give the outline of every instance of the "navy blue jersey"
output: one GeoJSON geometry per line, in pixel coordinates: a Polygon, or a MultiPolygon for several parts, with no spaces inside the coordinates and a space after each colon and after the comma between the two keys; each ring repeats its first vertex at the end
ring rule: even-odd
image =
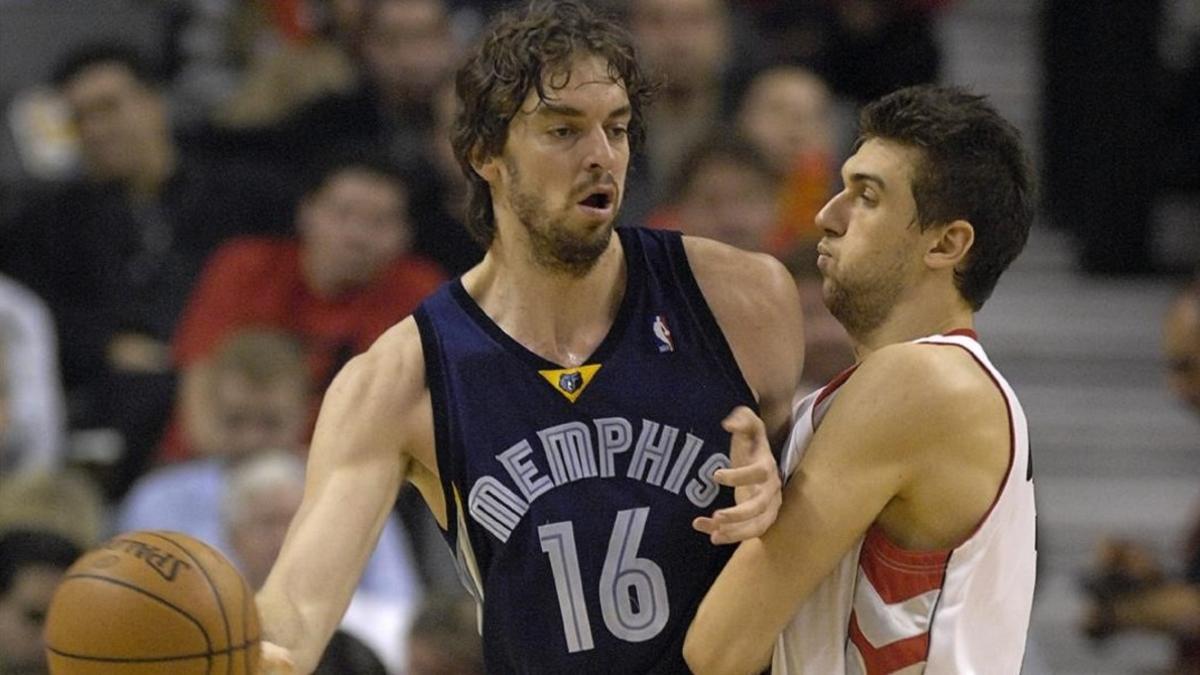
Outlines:
{"type": "Polygon", "coordinates": [[[625,252],[627,287],[612,328],[593,355],[580,367],[564,368],[531,352],[507,335],[482,311],[457,280],[446,285],[416,311],[434,412],[438,467],[448,507],[447,539],[455,552],[462,577],[482,605],[485,660],[488,673],[687,673],[681,652],[684,635],[699,602],[734,549],[714,546],[690,525],[694,518],[733,503],[732,489],[717,486],[711,473],[728,465],[729,437],[719,422],[737,405],[755,406],[752,395],[693,276],[679,234],[621,227],[617,231],[625,252]]]}

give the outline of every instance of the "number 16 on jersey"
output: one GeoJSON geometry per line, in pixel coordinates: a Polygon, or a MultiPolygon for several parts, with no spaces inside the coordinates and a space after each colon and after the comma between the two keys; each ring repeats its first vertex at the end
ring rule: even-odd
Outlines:
{"type": "MultiPolygon", "coordinates": [[[[670,610],[665,578],[659,565],[648,559],[636,557],[649,512],[649,506],[618,511],[599,582],[599,595],[603,619],[606,627],[615,637],[630,642],[641,642],[654,638],[668,622],[670,610]]],[[[554,579],[568,650],[573,653],[595,648],[584,593],[572,523],[567,520],[539,526],[538,533],[542,550],[548,555],[554,579]]]]}

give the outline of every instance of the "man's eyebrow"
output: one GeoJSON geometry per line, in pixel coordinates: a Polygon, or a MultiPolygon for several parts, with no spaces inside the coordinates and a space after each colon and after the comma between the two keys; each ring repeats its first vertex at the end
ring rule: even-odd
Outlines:
{"type": "MultiPolygon", "coordinates": [[[[543,99],[533,114],[555,115],[557,116],[577,118],[586,116],[586,113],[579,109],[572,106],[550,102],[543,99]]],[[[614,110],[608,114],[607,119],[630,115],[631,113],[631,106],[627,104],[614,110]]]]}
{"type": "Polygon", "coordinates": [[[875,174],[858,172],[848,175],[848,183],[868,182],[876,185],[879,190],[886,190],[886,183],[881,177],[875,174]]]}

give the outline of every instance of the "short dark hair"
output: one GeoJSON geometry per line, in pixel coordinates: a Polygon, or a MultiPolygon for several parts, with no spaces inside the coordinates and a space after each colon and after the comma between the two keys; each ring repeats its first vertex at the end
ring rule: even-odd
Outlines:
{"type": "Polygon", "coordinates": [[[467,230],[484,249],[490,247],[496,230],[488,184],[472,170],[472,156],[492,157],[501,153],[507,139],[508,127],[531,89],[545,100],[544,76],[568,69],[575,54],[593,54],[607,60],[611,76],[625,87],[631,106],[629,137],[631,156],[638,152],[644,139],[643,111],[656,87],[638,66],[630,35],[615,19],[598,14],[579,0],[533,1],[522,11],[505,11],[495,19],[455,76],[458,107],[452,139],[453,151],[468,181],[467,230]]]}
{"type": "Polygon", "coordinates": [[[55,65],[50,81],[57,88],[64,87],[85,70],[94,66],[105,64],[114,64],[124,67],[141,83],[147,87],[158,88],[162,81],[161,73],[136,49],[128,44],[117,42],[98,42],[83,46],[70,52],[55,65]]]}
{"type": "Polygon", "coordinates": [[[356,143],[339,144],[322,153],[308,166],[301,179],[301,194],[306,197],[314,194],[322,189],[336,176],[349,171],[360,171],[378,176],[394,184],[403,196],[411,196],[413,180],[412,174],[415,169],[404,166],[394,160],[385,152],[356,143]]]}
{"type": "Polygon", "coordinates": [[[84,552],[75,543],[61,535],[47,531],[28,529],[12,529],[0,534],[0,596],[7,595],[18,573],[26,568],[37,565],[66,570],[84,552]]]}
{"type": "Polygon", "coordinates": [[[670,193],[674,201],[682,199],[694,180],[699,171],[711,162],[724,160],[749,169],[771,185],[777,187],[781,184],[783,177],[764,154],[754,144],[731,128],[723,125],[714,128],[686,151],[670,184],[670,193]]]}
{"type": "Polygon", "coordinates": [[[913,172],[912,189],[917,211],[917,221],[922,230],[961,219],[970,222],[974,229],[975,241],[964,263],[955,270],[955,282],[961,296],[978,312],[993,291],[1001,274],[1017,256],[1026,244],[1034,213],[1034,186],[1030,164],[1021,144],[1019,132],[982,97],[957,87],[922,85],[900,89],[869,104],[861,111],[859,144],[875,137],[917,148],[921,157],[913,172]]]}

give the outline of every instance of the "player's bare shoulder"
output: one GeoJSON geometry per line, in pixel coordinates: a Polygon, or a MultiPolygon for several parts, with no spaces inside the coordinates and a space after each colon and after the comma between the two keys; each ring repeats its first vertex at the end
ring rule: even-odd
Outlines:
{"type": "Polygon", "coordinates": [[[985,368],[980,365],[969,351],[955,344],[928,342],[902,342],[880,348],[865,357],[854,378],[869,379],[876,385],[889,387],[907,400],[912,393],[919,400],[952,411],[970,410],[983,401],[1001,401],[999,391],[985,368]]]}
{"type": "Polygon", "coordinates": [[[801,302],[792,276],[778,260],[766,254],[748,252],[716,241],[695,237],[683,237],[684,249],[700,290],[732,348],[735,358],[747,381],[760,399],[761,414],[774,441],[780,441],[788,425],[791,399],[799,382],[804,356],[804,338],[801,302]]]}
{"type": "Polygon", "coordinates": [[[752,321],[760,326],[771,321],[770,315],[794,309],[794,321],[799,321],[799,302],[794,281],[783,264],[770,255],[745,251],[710,239],[684,236],[683,242],[690,266],[706,299],[722,323],[729,319],[752,321]]]}
{"type": "Polygon", "coordinates": [[[425,466],[432,466],[432,414],[426,381],[422,346],[415,320],[411,316],[389,329],[365,352],[351,359],[335,378],[326,394],[318,426],[328,416],[354,428],[354,433],[370,433],[378,443],[385,443],[391,450],[416,459],[425,466]]]}
{"type": "Polygon", "coordinates": [[[870,409],[872,414],[861,423],[883,425],[897,442],[891,447],[918,462],[925,460],[941,465],[943,448],[966,448],[956,454],[963,464],[969,464],[973,453],[985,464],[993,463],[992,447],[1002,451],[1008,447],[1009,421],[1003,394],[984,367],[965,348],[945,343],[904,342],[886,346],[871,353],[864,359],[839,396],[856,409],[870,409]]]}
{"type": "Polygon", "coordinates": [[[876,409],[895,410],[897,415],[906,416],[919,412],[926,421],[939,417],[956,416],[981,396],[990,397],[995,389],[983,368],[978,365],[968,351],[953,345],[910,342],[889,344],[871,352],[863,359],[846,385],[839,392],[839,398],[856,399],[862,397],[876,409]]]}

